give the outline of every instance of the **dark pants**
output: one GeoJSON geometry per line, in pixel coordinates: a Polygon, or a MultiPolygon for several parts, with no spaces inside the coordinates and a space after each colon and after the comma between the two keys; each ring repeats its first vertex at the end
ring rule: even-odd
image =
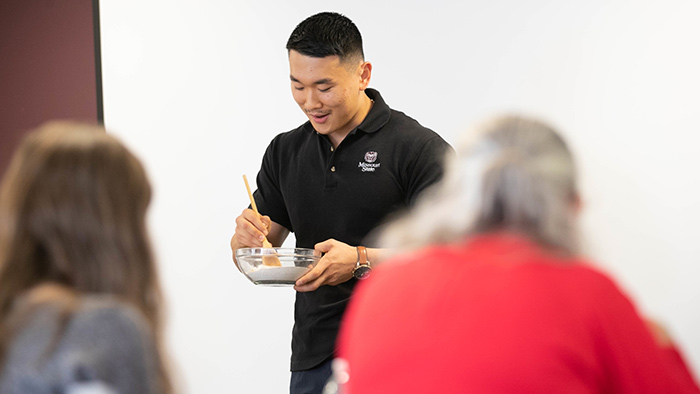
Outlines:
{"type": "Polygon", "coordinates": [[[314,368],[309,370],[299,371],[293,371],[291,375],[290,388],[290,394],[322,394],[325,386],[332,374],[331,365],[332,359],[330,359],[314,368]]]}

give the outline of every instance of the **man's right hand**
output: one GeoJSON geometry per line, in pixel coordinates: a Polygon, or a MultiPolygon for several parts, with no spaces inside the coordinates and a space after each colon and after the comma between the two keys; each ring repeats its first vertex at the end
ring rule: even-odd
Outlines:
{"type": "Polygon", "coordinates": [[[271,224],[271,219],[267,216],[259,215],[251,209],[245,209],[236,219],[236,229],[231,241],[232,248],[238,246],[235,248],[248,247],[262,247],[263,239],[268,235],[271,224]]]}
{"type": "Polygon", "coordinates": [[[235,258],[235,251],[240,248],[249,247],[262,247],[264,238],[267,237],[268,241],[274,246],[280,246],[289,234],[288,230],[282,226],[272,221],[269,216],[261,215],[256,214],[252,209],[245,209],[236,219],[236,227],[235,232],[231,239],[230,243],[233,255],[233,259],[239,269],[238,264],[235,258]]]}

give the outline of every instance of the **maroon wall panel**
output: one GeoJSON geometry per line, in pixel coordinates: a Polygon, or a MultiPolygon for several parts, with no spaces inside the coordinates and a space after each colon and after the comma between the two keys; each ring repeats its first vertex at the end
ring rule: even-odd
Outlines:
{"type": "Polygon", "coordinates": [[[57,119],[70,119],[95,123],[101,122],[102,109],[99,64],[99,23],[93,24],[97,12],[98,0],[0,0],[0,177],[4,173],[12,152],[24,133],[48,120],[57,119]]]}

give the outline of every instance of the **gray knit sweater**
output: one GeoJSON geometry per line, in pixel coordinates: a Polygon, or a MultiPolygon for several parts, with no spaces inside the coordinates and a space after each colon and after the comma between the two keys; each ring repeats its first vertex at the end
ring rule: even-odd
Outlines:
{"type": "Polygon", "coordinates": [[[49,306],[41,308],[31,317],[12,342],[0,375],[0,394],[98,393],[105,394],[158,393],[157,364],[156,349],[149,329],[144,317],[133,307],[104,296],[84,297],[78,310],[70,319],[52,352],[47,353],[57,328],[57,310],[49,306]]]}

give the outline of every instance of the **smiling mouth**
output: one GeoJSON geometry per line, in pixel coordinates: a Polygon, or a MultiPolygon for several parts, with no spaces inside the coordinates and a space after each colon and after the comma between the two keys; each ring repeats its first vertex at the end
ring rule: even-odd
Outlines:
{"type": "Polygon", "coordinates": [[[310,113],[308,114],[314,121],[318,122],[322,122],[326,120],[330,114],[329,113],[323,114],[314,114],[310,113]]]}

